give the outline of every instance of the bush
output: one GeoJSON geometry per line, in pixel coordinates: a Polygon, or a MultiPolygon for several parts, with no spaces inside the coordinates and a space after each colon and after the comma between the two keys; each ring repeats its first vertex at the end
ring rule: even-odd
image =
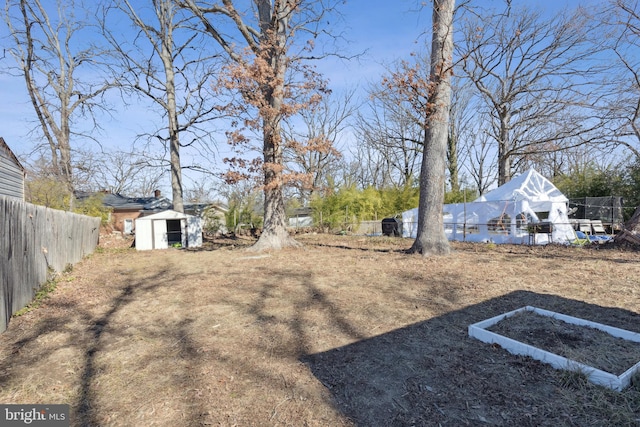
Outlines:
{"type": "Polygon", "coordinates": [[[103,226],[108,224],[110,216],[111,209],[103,205],[104,194],[100,193],[96,193],[90,197],[77,202],[73,211],[80,214],[101,218],[101,223],[103,226]]]}
{"type": "Polygon", "coordinates": [[[362,190],[352,186],[343,187],[331,195],[324,197],[315,196],[310,203],[313,210],[314,222],[322,227],[331,230],[347,231],[358,226],[361,221],[376,220],[398,215],[402,212],[418,206],[419,191],[417,187],[409,185],[401,188],[389,188],[380,190],[370,187],[362,190]]]}

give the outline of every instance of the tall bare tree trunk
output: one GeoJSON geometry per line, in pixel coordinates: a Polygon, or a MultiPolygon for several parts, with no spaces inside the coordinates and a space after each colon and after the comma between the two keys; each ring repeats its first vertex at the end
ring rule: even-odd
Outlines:
{"type": "Polygon", "coordinates": [[[500,140],[498,144],[498,185],[501,186],[511,180],[511,154],[508,149],[511,145],[509,123],[511,119],[511,113],[505,109],[500,112],[500,140]]]}
{"type": "MultiPolygon", "coordinates": [[[[170,171],[171,178],[172,196],[173,210],[184,213],[183,190],[180,155],[180,146],[178,132],[175,128],[170,128],[170,162],[171,166],[170,171]]],[[[172,121],[176,122],[177,119],[171,120],[170,118],[170,126],[178,123],[171,123],[172,121]]]]}
{"type": "Polygon", "coordinates": [[[75,190],[74,185],[71,154],[70,139],[70,119],[67,113],[68,109],[68,105],[67,100],[62,97],[60,98],[62,107],[60,114],[60,129],[58,133],[61,134],[57,137],[60,162],[60,175],[64,182],[69,195],[69,203],[68,208],[70,211],[74,209],[75,190]]]}
{"type": "MultiPolygon", "coordinates": [[[[303,34],[311,35],[310,43],[323,34],[321,28],[326,21],[326,15],[333,7],[320,0],[254,0],[250,3],[237,0],[222,0],[218,2],[183,0],[183,4],[204,24],[204,29],[227,54],[235,66],[231,67],[229,86],[238,90],[244,101],[243,112],[252,114],[255,107],[258,111],[258,116],[245,121],[247,128],[261,128],[263,137],[262,180],[265,204],[263,230],[260,237],[251,250],[259,251],[300,245],[287,232],[283,186],[296,180],[285,163],[283,151],[285,147],[282,126],[283,120],[316,103],[323,86],[311,69],[303,70],[303,63],[309,60],[308,56],[290,52],[291,48],[299,45],[295,41],[303,34]],[[223,25],[232,25],[237,29],[246,46],[239,45],[240,36],[234,39],[227,35],[229,28],[223,25]],[[236,9],[236,4],[245,9],[252,2],[257,10],[257,15],[236,9]],[[291,78],[288,71],[303,78],[306,83],[296,82],[297,78],[291,78]],[[209,16],[216,17],[214,22],[209,16]],[[224,24],[225,19],[231,20],[224,24]]],[[[230,163],[235,162],[246,164],[241,152],[240,158],[230,159],[230,163]]],[[[253,175],[255,164],[252,160],[249,172],[253,175]]],[[[242,132],[234,132],[232,138],[238,136],[242,132]]]]}
{"type": "Polygon", "coordinates": [[[112,46],[122,72],[119,78],[119,86],[127,91],[133,90],[150,100],[165,121],[165,126],[146,135],[162,141],[170,156],[169,162],[173,209],[184,213],[184,187],[182,170],[186,168],[181,157],[183,149],[195,144],[201,147],[200,155],[211,151],[209,145],[214,128],[203,124],[219,117],[219,110],[213,107],[218,101],[212,94],[219,63],[217,50],[208,48],[206,41],[197,36],[196,24],[199,18],[190,16],[176,0],[154,0],[149,2],[122,0],[106,10],[101,23],[103,35],[112,46]],[[131,41],[110,26],[112,20],[117,23],[123,17],[137,28],[138,35],[131,41]],[[185,135],[189,135],[190,144],[182,144],[185,135]],[[192,53],[197,53],[198,58],[192,57],[192,53]]]}
{"type": "MultiPolygon", "coordinates": [[[[61,50],[58,59],[60,64],[59,75],[56,82],[59,86],[58,92],[60,104],[59,125],[56,124],[53,114],[49,109],[43,97],[44,90],[36,84],[34,76],[36,72],[38,59],[35,54],[35,41],[32,34],[35,18],[29,15],[30,9],[27,0],[21,0],[19,5],[24,25],[24,55],[21,66],[29,96],[52,154],[51,160],[52,168],[57,177],[63,182],[69,197],[68,209],[72,211],[74,203],[74,189],[70,141],[69,92],[67,84],[73,85],[73,79],[67,72],[66,67],[72,67],[73,64],[66,65],[61,50]]],[[[52,46],[59,49],[60,44],[56,37],[49,39],[52,46]]],[[[34,6],[42,11],[41,4],[37,2],[34,6]]]]}
{"type": "Polygon", "coordinates": [[[258,241],[251,249],[257,251],[272,249],[278,249],[289,246],[301,246],[288,233],[286,229],[286,215],[283,191],[282,173],[280,167],[283,155],[281,139],[280,118],[274,118],[269,124],[265,124],[263,132],[264,178],[264,196],[265,200],[263,230],[258,241]]]}
{"type": "Polygon", "coordinates": [[[174,13],[172,9],[174,6],[169,2],[164,1],[157,6],[160,10],[159,16],[161,23],[162,39],[160,55],[164,68],[166,80],[165,86],[166,90],[169,141],[170,155],[170,169],[173,209],[178,212],[184,213],[182,176],[180,156],[179,124],[178,120],[173,53],[172,49],[174,45],[173,36],[173,19],[174,13]]]}
{"type": "Polygon", "coordinates": [[[291,12],[291,6],[287,1],[276,2],[272,9],[271,0],[259,0],[258,6],[263,46],[267,46],[267,62],[272,72],[271,77],[272,81],[264,82],[262,89],[266,107],[261,110],[263,124],[264,193],[265,201],[263,230],[258,241],[251,250],[259,251],[271,249],[279,249],[289,246],[301,246],[288,233],[286,229],[286,214],[282,181],[283,163],[282,112],[285,93],[285,77],[287,66],[286,49],[288,25],[288,17],[291,12]],[[277,28],[272,28],[273,16],[277,17],[277,28]],[[269,33],[275,30],[275,36],[269,33]]]}
{"type": "Polygon", "coordinates": [[[445,172],[447,165],[447,150],[451,96],[451,68],[453,48],[453,24],[454,0],[434,0],[432,19],[433,25],[431,59],[431,79],[432,83],[423,156],[420,179],[420,195],[417,236],[409,252],[420,253],[424,255],[446,255],[451,251],[444,229],[442,207],[443,209],[445,186],[445,172]]]}

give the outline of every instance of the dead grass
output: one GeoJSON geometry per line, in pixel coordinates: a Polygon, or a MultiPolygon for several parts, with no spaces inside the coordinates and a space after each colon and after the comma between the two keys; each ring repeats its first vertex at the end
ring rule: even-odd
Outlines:
{"type": "Polygon", "coordinates": [[[456,244],[452,256],[428,259],[403,253],[412,243],[402,239],[319,235],[296,236],[306,246],[257,256],[242,250],[250,240],[217,241],[200,251],[175,250],[142,252],[111,245],[74,266],[39,308],[12,320],[8,330],[0,336],[0,403],[69,403],[74,426],[131,426],[264,425],[319,426],[425,425],[574,426],[640,425],[640,388],[635,386],[619,393],[573,379],[545,365],[467,337],[467,325],[527,304],[640,332],[640,254],[617,250],[456,244]]]}

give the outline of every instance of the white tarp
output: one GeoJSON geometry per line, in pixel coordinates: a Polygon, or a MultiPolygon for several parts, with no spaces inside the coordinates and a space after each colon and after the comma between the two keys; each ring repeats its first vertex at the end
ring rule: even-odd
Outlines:
{"type": "MultiPolygon", "coordinates": [[[[575,240],[576,236],[567,216],[567,198],[549,181],[537,172],[532,169],[527,172],[517,176],[507,183],[469,203],[450,204],[442,206],[445,231],[449,239],[459,241],[527,244],[531,243],[540,244],[554,243],[568,243],[575,240]],[[540,233],[529,235],[528,225],[549,221],[552,225],[552,234],[540,233]]],[[[403,212],[403,237],[415,238],[417,233],[418,208],[403,212]]]]}
{"type": "Polygon", "coordinates": [[[171,210],[167,210],[149,216],[141,217],[136,219],[135,245],[137,250],[167,249],[169,246],[168,221],[180,221],[179,233],[180,245],[183,247],[198,247],[202,246],[202,223],[200,217],[186,214],[171,210]]]}

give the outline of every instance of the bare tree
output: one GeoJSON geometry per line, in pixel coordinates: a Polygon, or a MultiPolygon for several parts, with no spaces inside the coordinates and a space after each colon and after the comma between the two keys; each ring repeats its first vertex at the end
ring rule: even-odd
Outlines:
{"type": "Polygon", "coordinates": [[[166,173],[166,169],[162,167],[157,155],[135,149],[129,151],[108,151],[98,154],[84,156],[83,159],[91,159],[90,163],[82,168],[88,176],[87,181],[92,189],[97,191],[106,190],[113,193],[128,196],[151,196],[159,187],[166,173]]]}
{"type": "MultiPolygon", "coordinates": [[[[391,69],[389,76],[383,77],[382,83],[369,87],[369,100],[365,105],[366,111],[359,114],[356,124],[356,133],[358,137],[359,151],[367,151],[367,162],[362,162],[361,167],[370,170],[374,167],[376,171],[371,177],[372,181],[368,184],[380,187],[402,187],[409,184],[417,177],[425,130],[424,111],[428,96],[423,93],[407,93],[408,86],[404,79],[407,73],[420,73],[421,69],[411,69],[407,62],[402,62],[391,69]]],[[[428,80],[427,74],[418,78],[428,80]]]]}
{"type": "Polygon", "coordinates": [[[454,0],[434,0],[433,4],[430,72],[429,99],[427,113],[427,123],[420,177],[420,195],[417,236],[410,250],[413,253],[420,253],[424,256],[433,255],[447,255],[450,251],[450,246],[444,231],[442,208],[444,202],[446,161],[447,157],[447,145],[449,130],[449,117],[451,106],[451,84],[453,45],[453,28],[454,0]]]}
{"type": "Polygon", "coordinates": [[[468,173],[472,180],[477,191],[480,195],[484,194],[495,180],[497,169],[496,153],[491,143],[492,139],[486,126],[483,114],[478,114],[474,123],[462,136],[463,143],[459,146],[466,154],[466,160],[463,164],[463,169],[468,173]]]}
{"type": "MultiPolygon", "coordinates": [[[[595,168],[602,171],[618,169],[621,170],[625,168],[621,164],[614,167],[614,164],[620,162],[620,158],[611,155],[611,150],[601,146],[584,145],[570,149],[558,152],[546,153],[541,153],[536,156],[531,156],[529,163],[538,171],[545,176],[549,177],[553,180],[563,176],[571,176],[575,177],[584,174],[584,171],[589,168],[595,168]]],[[[627,158],[620,163],[627,162],[627,158]]],[[[566,191],[565,195],[570,196],[566,191]]]]}
{"type": "MultiPolygon", "coordinates": [[[[17,63],[17,69],[24,79],[27,91],[38,121],[38,131],[42,133],[49,147],[53,169],[58,179],[63,183],[70,195],[74,193],[74,183],[72,159],[72,139],[92,138],[89,134],[79,130],[78,121],[82,118],[93,120],[94,110],[106,108],[101,96],[114,84],[105,78],[97,77],[93,83],[78,76],[101,76],[100,66],[105,50],[86,42],[86,31],[90,25],[89,15],[79,16],[83,10],[73,1],[57,1],[57,16],[51,16],[40,0],[6,0],[4,18],[14,43],[7,50],[17,63]]],[[[71,210],[75,198],[69,197],[71,210]]],[[[93,129],[98,125],[93,121],[93,129]]]]}
{"type": "Polygon", "coordinates": [[[300,198],[303,203],[309,200],[315,193],[327,188],[327,178],[337,170],[341,156],[337,148],[339,144],[339,140],[348,125],[348,121],[356,108],[353,100],[355,91],[346,91],[340,99],[328,94],[318,103],[300,112],[300,120],[285,121],[284,132],[284,140],[285,146],[284,161],[292,166],[288,168],[293,171],[298,171],[307,178],[293,183],[299,191],[300,198]]]}
{"type": "MultiPolygon", "coordinates": [[[[365,149],[373,152],[367,154],[368,162],[362,162],[362,168],[372,171],[374,167],[378,176],[370,176],[374,185],[402,187],[412,182],[418,175],[419,161],[421,157],[426,127],[424,111],[428,110],[430,80],[429,71],[422,65],[429,62],[427,54],[414,54],[415,64],[411,65],[405,61],[395,65],[390,71],[388,76],[383,77],[382,84],[369,88],[369,101],[365,105],[369,111],[359,115],[356,126],[358,141],[364,148],[358,148],[359,158],[365,149]]],[[[459,173],[462,164],[468,153],[461,150],[460,139],[469,136],[469,124],[474,112],[470,107],[470,101],[472,94],[470,85],[460,78],[452,78],[453,86],[447,152],[447,167],[450,190],[460,191],[459,173]]]]}
{"type": "Polygon", "coordinates": [[[608,128],[615,137],[615,145],[622,145],[632,153],[640,161],[640,2],[636,0],[612,0],[605,7],[600,16],[600,21],[609,31],[608,49],[614,54],[615,60],[612,67],[615,78],[608,82],[605,86],[609,95],[609,103],[605,106],[612,118],[612,125],[608,128]]]}
{"type": "Polygon", "coordinates": [[[394,179],[391,175],[389,167],[384,155],[366,144],[359,143],[348,149],[349,153],[348,158],[343,158],[342,166],[340,171],[336,176],[335,184],[338,186],[350,187],[352,186],[363,189],[372,186],[376,188],[383,188],[392,186],[394,179]]]}
{"type": "Polygon", "coordinates": [[[202,179],[195,182],[185,188],[185,200],[191,203],[209,203],[220,199],[221,192],[219,190],[222,185],[222,183],[210,177],[207,179],[202,179]]]}
{"type": "MultiPolygon", "coordinates": [[[[287,232],[283,190],[288,181],[297,178],[296,174],[285,173],[282,121],[319,99],[311,94],[318,91],[319,83],[311,68],[301,68],[301,64],[312,55],[310,51],[315,45],[317,37],[322,37],[322,27],[326,21],[324,17],[332,9],[325,2],[296,0],[253,0],[251,10],[237,10],[238,1],[222,0],[221,4],[184,0],[184,4],[201,20],[205,30],[235,64],[230,70],[228,86],[240,92],[247,107],[256,111],[256,116],[246,122],[261,133],[262,147],[262,158],[248,160],[240,158],[231,159],[238,165],[248,164],[250,170],[261,171],[264,196],[264,229],[253,250],[279,249],[283,247],[300,245],[287,232]],[[305,93],[312,96],[300,99],[305,93]]],[[[232,142],[238,147],[248,141],[243,132],[231,132],[232,142]]],[[[243,177],[240,172],[235,177],[243,177]]]]}
{"type": "Polygon", "coordinates": [[[589,77],[595,70],[586,62],[598,49],[586,37],[592,22],[579,10],[572,15],[564,14],[545,20],[540,13],[524,8],[516,11],[507,0],[505,12],[467,21],[463,27],[463,45],[458,49],[464,72],[474,83],[489,111],[492,125],[489,131],[497,146],[498,158],[498,185],[508,182],[517,162],[531,153],[558,151],[572,146],[601,141],[602,120],[590,108],[599,101],[588,93],[589,77]]]}
{"type": "Polygon", "coordinates": [[[216,75],[221,67],[219,59],[212,55],[206,56],[208,51],[201,35],[195,29],[194,16],[180,9],[174,0],[150,0],[144,3],[122,0],[114,7],[106,8],[103,20],[103,31],[119,58],[119,68],[115,71],[122,76],[118,82],[124,90],[136,92],[152,102],[166,121],[164,126],[150,134],[152,140],[159,140],[168,148],[171,185],[174,210],[183,212],[183,187],[181,149],[196,144],[210,154],[206,142],[211,140],[210,131],[205,124],[222,115],[215,101],[217,96],[213,91],[216,75]],[[108,24],[122,20],[123,16],[138,32],[134,39],[124,39],[108,24]]]}
{"type": "Polygon", "coordinates": [[[448,144],[447,153],[447,167],[448,171],[450,188],[452,192],[459,192],[461,189],[460,175],[462,166],[470,154],[463,149],[464,145],[462,141],[470,137],[471,125],[476,112],[472,105],[471,101],[473,94],[469,82],[454,75],[452,78],[452,95],[449,126],[448,144]]]}

